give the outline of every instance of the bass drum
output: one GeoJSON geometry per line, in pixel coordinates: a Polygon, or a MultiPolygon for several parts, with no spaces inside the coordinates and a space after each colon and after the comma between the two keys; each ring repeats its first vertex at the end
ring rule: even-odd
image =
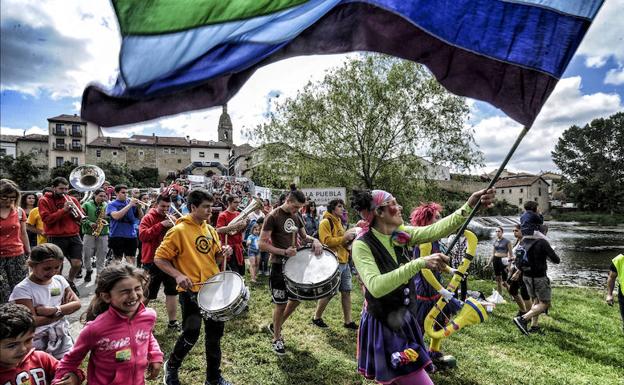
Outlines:
{"type": "Polygon", "coordinates": [[[200,309],[202,316],[206,319],[211,319],[217,321],[227,321],[240,314],[246,308],[250,296],[248,288],[244,284],[244,280],[238,273],[230,271],[225,271],[215,275],[204,283],[197,296],[197,303],[200,309]]]}
{"type": "Polygon", "coordinates": [[[298,250],[296,255],[287,259],[284,265],[284,276],[287,289],[291,295],[301,300],[316,300],[326,296],[335,294],[340,283],[339,263],[333,251],[327,248],[323,248],[321,255],[317,256],[313,253],[311,247],[305,247],[298,250]]]}

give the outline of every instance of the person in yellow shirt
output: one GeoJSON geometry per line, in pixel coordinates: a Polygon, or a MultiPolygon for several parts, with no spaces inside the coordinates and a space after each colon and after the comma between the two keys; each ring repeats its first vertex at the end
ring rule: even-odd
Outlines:
{"type": "Polygon", "coordinates": [[[28,216],[27,223],[27,230],[37,234],[37,245],[47,242],[47,238],[44,234],[44,225],[40,215],[38,207],[34,207],[30,212],[28,216]]]}
{"type": "MultiPolygon", "coordinates": [[[[158,268],[175,279],[178,287],[182,316],[183,331],[180,335],[165,365],[165,385],[179,385],[178,372],[182,362],[199,338],[202,318],[197,302],[197,295],[203,283],[219,272],[219,266],[223,258],[232,254],[232,248],[226,245],[222,247],[217,232],[209,223],[212,211],[213,198],[211,194],[201,188],[189,192],[187,203],[191,213],[177,220],[176,225],[169,230],[155,253],[154,262],[158,268]]],[[[206,385],[232,385],[221,376],[220,366],[221,360],[220,342],[224,331],[224,323],[210,319],[203,319],[205,328],[206,385]]]]}
{"type": "MultiPolygon", "coordinates": [[[[352,290],[351,270],[349,264],[349,251],[347,247],[355,238],[356,235],[355,230],[345,231],[341,220],[344,210],[344,201],[340,199],[336,199],[329,202],[327,208],[319,225],[319,239],[321,243],[331,249],[336,255],[338,259],[341,278],[339,288],[341,295],[341,300],[344,319],[343,327],[355,330],[358,328],[356,323],[352,321],[351,312],[351,298],[350,294],[352,290]]],[[[332,296],[331,295],[320,299],[317,304],[315,315],[311,322],[317,326],[323,328],[328,326],[322,319],[323,313],[332,296]]]]}

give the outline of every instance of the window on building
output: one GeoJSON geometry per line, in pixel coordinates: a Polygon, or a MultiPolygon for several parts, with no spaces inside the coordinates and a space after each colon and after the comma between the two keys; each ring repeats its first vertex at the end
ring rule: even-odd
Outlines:
{"type": "Polygon", "coordinates": [[[176,148],[170,148],[170,153],[172,154],[176,154],[176,148]]]}
{"type": "Polygon", "coordinates": [[[63,128],[63,124],[57,123],[55,126],[57,130],[62,130],[63,128]]]}
{"type": "Polygon", "coordinates": [[[542,195],[541,191],[541,187],[539,188],[538,189],[538,196],[541,196],[542,195]]]}
{"type": "Polygon", "coordinates": [[[519,204],[521,205],[523,203],[523,199],[521,198],[519,198],[519,204]]]}
{"type": "Polygon", "coordinates": [[[177,163],[180,164],[181,163],[181,159],[177,159],[177,163]]]}
{"type": "Polygon", "coordinates": [[[78,158],[76,157],[71,157],[71,163],[75,164],[73,165],[78,165],[78,158]]]}
{"type": "Polygon", "coordinates": [[[188,149],[187,148],[183,148],[182,151],[182,153],[187,153],[188,151],[188,149]]]}
{"type": "Polygon", "coordinates": [[[112,151],[112,155],[113,157],[117,157],[118,153],[117,151],[112,151]]]}
{"type": "Polygon", "coordinates": [[[504,191],[506,190],[502,189],[501,190],[501,194],[504,194],[504,191]]]}
{"type": "Polygon", "coordinates": [[[98,149],[96,151],[96,157],[99,158],[101,157],[101,151],[102,150],[98,149]]]}
{"type": "Polygon", "coordinates": [[[219,159],[219,153],[214,153],[214,159],[219,159]]]}
{"type": "Polygon", "coordinates": [[[0,155],[6,155],[7,153],[7,149],[5,148],[0,148],[0,155]]]}
{"type": "Polygon", "coordinates": [[[56,157],[56,167],[58,167],[62,166],[64,162],[64,158],[62,157],[56,157]]]}
{"type": "Polygon", "coordinates": [[[520,193],[523,193],[523,188],[520,188],[520,193]]]}
{"type": "Polygon", "coordinates": [[[203,152],[199,152],[199,156],[200,158],[204,158],[205,157],[205,153],[203,152]]]}
{"type": "Polygon", "coordinates": [[[512,189],[509,189],[509,194],[513,193],[512,192],[512,189]]]}
{"type": "Polygon", "coordinates": [[[73,124],[72,127],[72,135],[76,135],[80,134],[80,125],[77,124],[73,124]]]}
{"type": "Polygon", "coordinates": [[[169,154],[169,148],[163,148],[163,153],[165,154],[169,154]]]}
{"type": "Polygon", "coordinates": [[[56,144],[59,145],[64,145],[65,143],[64,138],[56,138],[56,144]]]}
{"type": "Polygon", "coordinates": [[[72,146],[75,147],[79,147],[81,143],[79,139],[73,139],[72,142],[72,146]]]}
{"type": "Polygon", "coordinates": [[[538,202],[538,197],[535,197],[534,200],[536,202],[538,202]]]}

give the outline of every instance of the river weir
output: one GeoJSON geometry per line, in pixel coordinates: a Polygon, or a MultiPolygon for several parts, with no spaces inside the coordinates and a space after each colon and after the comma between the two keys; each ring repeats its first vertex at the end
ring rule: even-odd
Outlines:
{"type": "MultiPolygon", "coordinates": [[[[624,252],[624,224],[616,226],[601,226],[589,223],[546,221],[549,228],[548,237],[551,244],[561,259],[560,265],[549,264],[548,275],[556,285],[604,287],[608,273],[610,262],[617,255],[624,252]]],[[[496,227],[503,227],[505,237],[516,243],[512,231],[515,225],[519,223],[519,217],[507,216],[498,216],[494,217],[475,217],[469,228],[479,236],[479,242],[477,250],[478,257],[487,260],[491,256],[496,227]]]]}

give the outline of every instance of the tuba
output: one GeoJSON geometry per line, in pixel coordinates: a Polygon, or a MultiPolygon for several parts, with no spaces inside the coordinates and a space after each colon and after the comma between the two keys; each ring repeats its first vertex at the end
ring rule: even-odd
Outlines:
{"type": "Polygon", "coordinates": [[[70,173],[69,180],[70,184],[77,190],[81,192],[88,192],[81,200],[81,204],[91,198],[93,191],[101,187],[105,180],[105,174],[103,170],[97,166],[93,165],[84,165],[76,168],[70,173]]]}
{"type": "MultiPolygon", "coordinates": [[[[443,309],[448,304],[442,296],[437,302],[427,315],[424,322],[424,331],[431,339],[429,351],[433,353],[439,353],[442,339],[446,338],[464,327],[477,324],[485,321],[488,317],[486,310],[480,303],[472,298],[468,298],[464,303],[455,299],[451,300],[460,303],[461,309],[455,319],[449,319],[444,313],[443,309]],[[438,314],[443,314],[449,322],[444,325],[437,321],[438,314]]],[[[456,272],[453,276],[446,289],[452,292],[455,291],[459,284],[465,276],[471,262],[476,254],[477,238],[475,234],[468,230],[464,230],[464,235],[467,241],[467,249],[464,257],[456,272]]]]}
{"type": "MultiPolygon", "coordinates": [[[[81,200],[81,204],[91,198],[93,191],[100,187],[104,183],[105,177],[104,171],[99,167],[92,165],[84,165],[76,168],[70,173],[69,180],[70,184],[77,190],[81,192],[88,192],[81,200]]],[[[75,205],[74,201],[69,196],[64,195],[66,201],[70,203],[71,207],[71,213],[74,219],[83,221],[86,217],[81,209],[75,205]]]]}

